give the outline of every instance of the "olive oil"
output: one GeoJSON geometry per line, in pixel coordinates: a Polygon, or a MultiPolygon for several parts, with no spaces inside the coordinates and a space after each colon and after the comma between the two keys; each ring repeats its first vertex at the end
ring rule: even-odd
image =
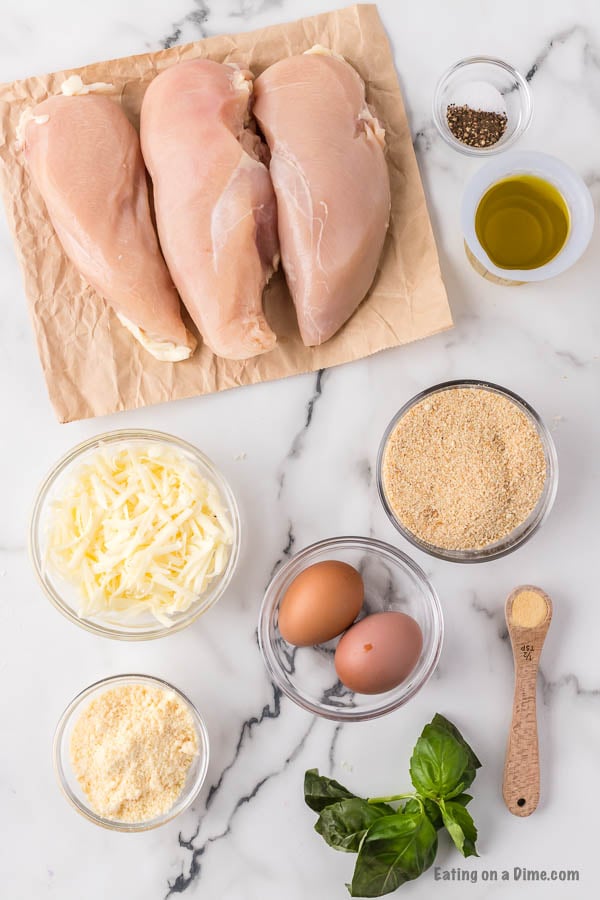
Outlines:
{"type": "Polygon", "coordinates": [[[480,201],[475,216],[475,229],[477,237],[492,262],[499,268],[528,270],[538,268],[550,262],[561,250],[565,244],[570,230],[570,216],[568,207],[562,195],[554,185],[534,175],[518,174],[503,179],[489,188],[480,201]]]}

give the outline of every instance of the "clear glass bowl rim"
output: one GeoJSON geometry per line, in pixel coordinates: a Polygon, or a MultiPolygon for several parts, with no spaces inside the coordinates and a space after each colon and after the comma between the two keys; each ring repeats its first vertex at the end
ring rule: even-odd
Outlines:
{"type": "Polygon", "coordinates": [[[180,438],[161,431],[145,429],[116,429],[99,434],[77,444],[64,454],[48,471],[37,491],[30,518],[28,543],[29,555],[36,577],[45,594],[59,612],[76,625],[96,635],[116,640],[137,641],[157,639],[177,632],[187,627],[216,603],[227,589],[237,565],[241,543],[241,523],[239,510],[235,496],[228,482],[209,457],[192,444],[180,438]],[[64,473],[66,469],[86,452],[103,443],[115,443],[128,440],[146,440],[166,443],[188,452],[207,469],[221,492],[230,513],[233,532],[232,546],[228,562],[209,604],[193,606],[179,621],[168,627],[130,632],[107,627],[78,616],[62,599],[59,592],[46,580],[40,546],[40,534],[41,518],[47,498],[56,480],[64,473]]]}
{"type": "Polygon", "coordinates": [[[108,830],[123,832],[140,832],[152,830],[165,824],[189,808],[199,794],[207,775],[210,752],[208,733],[203,718],[191,700],[179,689],[165,680],[144,674],[120,674],[98,680],[82,690],[72,699],[62,714],[55,729],[53,744],[53,766],[57,780],[63,794],[74,809],[89,821],[108,830]],[[148,822],[135,823],[115,821],[101,816],[80,801],[72,792],[65,774],[61,750],[63,735],[70,721],[90,696],[97,691],[122,684],[142,683],[164,690],[172,691],[179,697],[190,711],[202,748],[202,759],[198,775],[185,796],[181,795],[170,810],[162,816],[148,822]]]}
{"type": "Polygon", "coordinates": [[[323,718],[342,723],[372,720],[392,712],[406,704],[427,682],[437,667],[443,645],[444,623],[441,605],[436,591],[426,574],[417,563],[406,554],[392,545],[375,538],[356,536],[339,536],[319,541],[305,547],[282,565],[273,576],[266,590],[259,613],[258,634],[259,648],[269,676],[288,698],[307,711],[323,718]],[[418,682],[414,682],[405,693],[397,695],[376,707],[360,707],[344,713],[311,701],[293,689],[281,675],[279,665],[270,640],[269,631],[271,620],[280,598],[280,588],[294,568],[301,572],[305,564],[316,553],[338,549],[359,549],[379,552],[393,557],[397,563],[409,570],[419,583],[428,602],[432,618],[432,637],[429,655],[418,682]]]}
{"type": "Polygon", "coordinates": [[[528,82],[520,72],[508,63],[496,57],[482,55],[467,57],[451,65],[440,77],[435,88],[432,104],[432,110],[434,123],[440,135],[446,144],[466,155],[477,157],[485,157],[501,153],[513,145],[527,130],[531,122],[533,114],[533,97],[528,82]],[[519,85],[525,99],[522,105],[523,115],[522,120],[509,138],[489,148],[470,147],[454,137],[450,131],[442,114],[441,95],[448,81],[454,73],[473,64],[487,64],[500,67],[512,77],[519,85]]]}
{"type": "Polygon", "coordinates": [[[378,449],[376,468],[377,491],[384,510],[397,531],[416,548],[436,558],[450,562],[469,563],[487,562],[508,555],[532,537],[546,520],[553,506],[558,487],[558,461],[555,446],[549,430],[539,415],[530,404],[514,392],[495,383],[477,379],[460,379],[443,382],[432,386],[416,394],[403,405],[393,417],[386,428],[378,449]],[[385,493],[382,474],[383,456],[390,436],[399,420],[413,407],[428,396],[452,388],[477,388],[498,393],[521,407],[535,425],[544,449],[547,463],[546,482],[538,503],[530,515],[534,517],[525,531],[508,546],[501,546],[495,551],[484,548],[477,550],[449,551],[426,543],[404,527],[389,506],[385,493]]]}

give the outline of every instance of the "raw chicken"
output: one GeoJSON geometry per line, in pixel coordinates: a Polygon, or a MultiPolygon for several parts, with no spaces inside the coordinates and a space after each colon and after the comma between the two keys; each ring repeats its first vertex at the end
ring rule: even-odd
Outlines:
{"type": "Polygon", "coordinates": [[[150,215],[146,176],[137,133],[118,104],[104,96],[89,94],[85,96],[53,96],[36,106],[23,129],[25,153],[30,173],[44,200],[51,220],[65,253],[81,274],[115,310],[120,320],[157,359],[175,361],[189,358],[197,343],[187,331],[181,317],[180,302],[160,251],[150,215]]]}
{"type": "Polygon", "coordinates": [[[366,105],[364,84],[358,74],[346,61],[317,46],[303,55],[285,58],[270,67],[256,79],[254,113],[267,140],[271,153],[270,171],[277,198],[281,261],[296,309],[301,336],[307,346],[318,345],[329,339],[351,316],[371,287],[384,242],[390,214],[390,184],[383,148],[385,133],[366,105]]]}
{"type": "Polygon", "coordinates": [[[195,60],[172,66],[156,77],[145,94],[141,114],[142,153],[153,180],[157,224],[163,253],[183,301],[210,349],[221,358],[245,359],[271,350],[277,341],[262,311],[262,292],[278,262],[276,204],[270,177],[261,157],[268,152],[255,133],[246,128],[252,86],[251,75],[236,67],[205,60],[195,60]]]}

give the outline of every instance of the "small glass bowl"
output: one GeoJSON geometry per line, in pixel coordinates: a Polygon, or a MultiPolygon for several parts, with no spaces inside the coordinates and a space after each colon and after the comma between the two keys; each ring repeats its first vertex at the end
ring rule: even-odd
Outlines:
{"type": "Polygon", "coordinates": [[[377,539],[357,537],[338,537],[321,541],[303,549],[277,571],[266,591],[259,615],[258,635],[260,649],[269,675],[287,696],[304,709],[316,715],[342,723],[370,720],[394,711],[408,702],[426,683],[435,669],[441,652],[443,636],[443,617],[437,594],[420,567],[401,551],[377,539]],[[327,560],[339,560],[354,566],[361,573],[365,587],[365,601],[359,620],[366,614],[391,610],[401,611],[413,617],[418,623],[423,633],[423,648],[415,668],[401,684],[386,693],[375,695],[356,694],[339,682],[334,665],[334,653],[339,638],[314,647],[296,647],[287,643],[279,633],[278,616],[281,601],[294,578],[310,565],[327,560]]]}
{"type": "Polygon", "coordinates": [[[387,516],[395,527],[411,544],[434,557],[448,561],[466,563],[478,563],[505,556],[530,539],[548,517],[554,503],[558,486],[558,463],[555,446],[549,431],[535,410],[523,399],[509,390],[493,383],[476,380],[458,380],[441,383],[419,393],[401,407],[386,429],[379,447],[377,462],[377,486],[380,499],[387,516]],[[451,550],[438,547],[423,540],[408,529],[396,516],[387,500],[382,474],[384,453],[389,439],[398,422],[416,405],[430,395],[454,388],[483,389],[500,395],[514,403],[533,425],[542,443],[546,464],[546,476],[543,489],[537,504],[526,520],[501,539],[483,548],[463,550],[451,550]]]}
{"type": "Polygon", "coordinates": [[[240,519],[236,500],[228,483],[210,460],[194,446],[174,436],[156,431],[136,429],[107,432],[77,445],[59,460],[44,479],[34,503],[29,532],[29,552],[36,576],[47,596],[56,608],[72,622],[97,635],[120,640],[148,640],[174,633],[186,627],[216,603],[228,586],[238,561],[240,548],[240,519]],[[137,443],[167,445],[180,451],[199,470],[200,474],[215,485],[228,512],[233,531],[231,551],[225,569],[185,612],[174,615],[172,625],[166,626],[159,622],[149,613],[127,623],[105,616],[87,617],[78,615],[80,602],[77,590],[58,575],[53,574],[46,565],[47,519],[52,502],[60,495],[61,487],[83,461],[101,447],[121,443],[137,443]]]}
{"type": "Polygon", "coordinates": [[[192,702],[182,692],[166,681],[146,675],[130,674],[110,677],[96,682],[79,693],[71,702],[62,715],[56,728],[53,745],[53,760],[55,773],[62,791],[66,798],[77,811],[88,820],[109,830],[125,832],[141,832],[156,828],[170,821],[190,806],[200,791],[207,773],[209,758],[209,743],[207,730],[203,720],[192,702]],[[90,701],[110,688],[138,684],[175,693],[188,710],[192,718],[198,739],[199,749],[189,768],[183,790],[172,807],[162,815],[143,822],[126,822],[104,818],[91,808],[71,765],[70,750],[71,735],[79,716],[90,701]]]}
{"type": "Polygon", "coordinates": [[[472,156],[488,156],[501,152],[514,144],[529,126],[534,108],[530,88],[524,77],[508,63],[493,57],[478,56],[467,58],[451,66],[440,79],[435,90],[433,105],[433,118],[438,131],[447,144],[462,153],[472,156]],[[446,115],[448,106],[458,100],[457,106],[465,102],[462,98],[469,85],[473,86],[481,82],[490,85],[500,93],[506,107],[507,123],[503,136],[494,144],[489,147],[471,147],[455,138],[448,125],[446,115]]]}

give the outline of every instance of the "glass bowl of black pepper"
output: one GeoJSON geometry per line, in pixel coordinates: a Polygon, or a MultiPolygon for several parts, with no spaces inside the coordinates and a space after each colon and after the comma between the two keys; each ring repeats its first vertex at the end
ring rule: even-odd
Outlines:
{"type": "Polygon", "coordinates": [[[479,56],[464,59],[451,66],[440,79],[436,88],[433,104],[433,116],[435,124],[441,136],[447,144],[462,153],[473,156],[486,156],[501,152],[514,144],[530,124],[533,108],[531,92],[526,79],[508,63],[496,58],[479,56]]]}

